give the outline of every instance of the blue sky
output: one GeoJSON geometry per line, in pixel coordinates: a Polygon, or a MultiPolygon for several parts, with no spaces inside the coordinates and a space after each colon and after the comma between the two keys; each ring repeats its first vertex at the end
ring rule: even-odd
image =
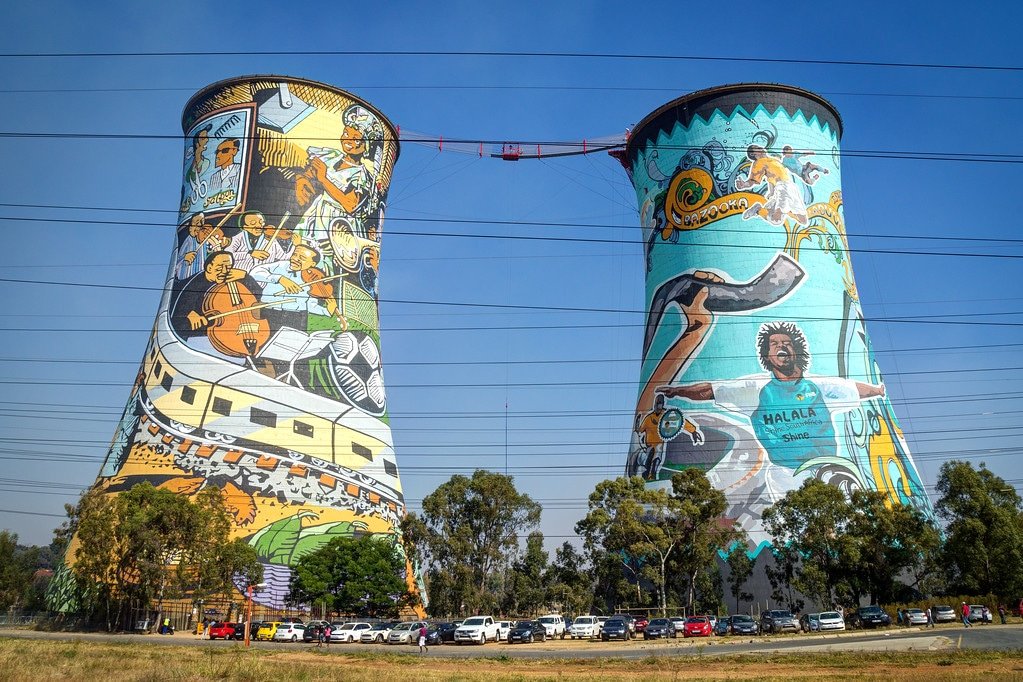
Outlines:
{"type": "MultiPolygon", "coordinates": [[[[96,476],[148,338],[171,252],[182,155],[180,112],[190,95],[208,83],[238,75],[273,72],[324,81],[363,96],[403,129],[451,139],[526,141],[592,139],[620,133],[666,101],[699,88],[741,81],[785,82],[818,92],[833,102],[845,120],[844,151],[879,153],[842,159],[846,223],[869,332],[925,484],[933,485],[942,461],[965,454],[1019,486],[1023,473],[1016,446],[1023,407],[1021,249],[1015,177],[1023,147],[1013,127],[1023,91],[1023,71],[650,59],[398,56],[15,57],[42,53],[353,50],[564,52],[1021,66],[1017,34],[1023,11],[1017,3],[979,3],[966,12],[951,3],[770,4],[689,6],[677,3],[391,3],[379,6],[312,3],[295,12],[278,3],[118,3],[36,2],[5,6],[6,40],[0,57],[2,277],[34,283],[0,282],[0,521],[30,543],[47,542],[61,512],[96,476]],[[892,152],[1011,155],[998,162],[892,159],[892,152]],[[44,281],[135,287],[127,289],[48,285],[44,281]],[[24,137],[10,133],[57,133],[57,137],[24,137]]],[[[486,467],[515,474],[517,486],[545,505],[542,529],[554,543],[569,537],[597,480],[622,473],[633,415],[642,341],[643,271],[635,195],[622,168],[604,154],[514,163],[405,143],[391,185],[381,264],[382,350],[399,468],[410,507],[454,473],[486,467]],[[435,305],[431,303],[600,308],[602,313],[435,305]],[[501,235],[604,240],[496,239],[501,235]],[[472,221],[541,223],[516,226],[472,221]]]]}

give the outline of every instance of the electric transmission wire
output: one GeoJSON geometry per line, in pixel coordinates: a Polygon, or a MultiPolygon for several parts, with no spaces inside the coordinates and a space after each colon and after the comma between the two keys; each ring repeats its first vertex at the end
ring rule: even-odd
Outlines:
{"type": "Polygon", "coordinates": [[[651,61],[682,61],[871,67],[879,68],[984,71],[1015,73],[1023,72],[1023,66],[975,63],[905,62],[845,59],[748,57],[729,55],[721,56],[650,53],[563,51],[433,50],[172,50],[168,51],[118,51],[12,52],[0,53],[0,58],[12,59],[63,58],[138,58],[256,56],[301,56],[310,57],[333,56],[396,57],[471,57],[533,59],[651,61]]]}

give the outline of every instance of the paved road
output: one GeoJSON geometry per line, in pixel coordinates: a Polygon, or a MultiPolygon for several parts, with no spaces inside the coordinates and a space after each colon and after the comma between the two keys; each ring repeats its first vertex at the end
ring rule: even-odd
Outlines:
{"type": "MultiPolygon", "coordinates": [[[[963,649],[1002,650],[1023,649],[1023,625],[988,625],[968,629],[947,627],[926,630],[919,628],[813,635],[790,635],[750,638],[713,638],[694,640],[637,641],[612,643],[565,641],[528,645],[489,644],[485,646],[454,646],[432,647],[427,655],[432,657],[469,658],[506,656],[520,659],[617,657],[624,658],[645,658],[649,656],[722,655],[757,653],[792,653],[822,651],[915,651],[963,649]]],[[[186,634],[170,636],[148,635],[113,635],[89,633],[56,633],[25,630],[0,630],[0,637],[51,640],[76,640],[212,647],[233,647],[241,644],[231,641],[203,641],[186,634]]],[[[416,647],[350,644],[333,644],[329,649],[337,651],[416,653],[416,647]]],[[[252,647],[273,650],[298,650],[316,645],[252,642],[252,647]]]]}

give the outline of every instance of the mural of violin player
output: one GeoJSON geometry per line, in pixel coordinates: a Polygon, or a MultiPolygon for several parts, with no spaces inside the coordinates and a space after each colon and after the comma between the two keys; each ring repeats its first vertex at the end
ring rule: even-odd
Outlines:
{"type": "MultiPolygon", "coordinates": [[[[176,246],[150,344],[95,486],[112,494],[144,481],[186,496],[217,485],[235,522],[233,533],[258,549],[269,585],[256,599],[267,606],[282,607],[294,561],[337,535],[373,534],[387,538],[404,558],[397,527],[406,509],[390,431],[383,380],[376,289],[384,202],[399,148],[394,127],[366,102],[331,86],[289,77],[255,76],[215,83],[193,96],[184,111],[185,151],[176,246]]],[[[425,598],[416,569],[408,563],[406,581],[425,598]]],[[[62,592],[53,605],[69,609],[72,597],[62,592]]]]}
{"type": "Polygon", "coordinates": [[[931,515],[930,503],[886,391],[870,343],[851,266],[845,230],[839,145],[843,125],[837,111],[823,98],[794,86],[752,83],[716,87],[686,95],[655,110],[634,127],[620,159],[635,187],[645,248],[647,315],[634,429],[625,465],[626,474],[644,476],[651,486],[666,487],[675,471],[700,467],[729,500],[727,516],[750,534],[752,556],[770,542],[761,520],[763,511],[811,475],[846,490],[869,489],[884,492],[892,503],[910,504],[931,515]]]}

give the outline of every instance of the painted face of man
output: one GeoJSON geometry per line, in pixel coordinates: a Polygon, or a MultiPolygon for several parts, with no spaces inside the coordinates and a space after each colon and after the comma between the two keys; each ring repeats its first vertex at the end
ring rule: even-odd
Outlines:
{"type": "Polygon", "coordinates": [[[217,255],[213,258],[207,264],[204,270],[206,279],[212,282],[225,284],[233,266],[233,257],[229,254],[223,253],[217,255]]]}
{"type": "Polygon", "coordinates": [[[203,228],[207,226],[205,215],[201,212],[192,216],[189,223],[189,234],[194,238],[199,238],[203,231],[203,228]]]}
{"type": "Polygon", "coordinates": [[[796,355],[793,341],[789,335],[780,333],[770,335],[768,342],[768,359],[771,367],[787,375],[791,374],[796,366],[796,355]]]}
{"type": "Polygon", "coordinates": [[[265,225],[265,219],[261,214],[255,213],[245,215],[242,221],[242,229],[253,235],[260,235],[262,232],[265,225]]]}
{"type": "Polygon", "coordinates": [[[303,271],[315,265],[314,252],[307,247],[301,246],[296,246],[289,261],[289,265],[294,272],[303,271]]]}
{"type": "Polygon", "coordinates": [[[235,156],[237,156],[238,148],[232,141],[226,141],[218,145],[216,152],[216,166],[219,168],[224,168],[234,163],[235,156]]]}
{"type": "Polygon", "coordinates": [[[359,155],[365,153],[367,148],[362,133],[357,129],[351,126],[345,126],[340,139],[342,149],[346,154],[355,155],[359,155]]]}

